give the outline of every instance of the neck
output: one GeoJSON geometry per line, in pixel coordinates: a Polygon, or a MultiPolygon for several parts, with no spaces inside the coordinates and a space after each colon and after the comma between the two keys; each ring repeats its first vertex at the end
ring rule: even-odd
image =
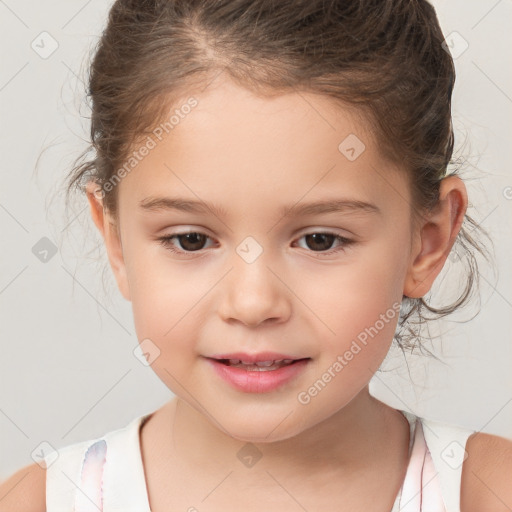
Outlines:
{"type": "MultiPolygon", "coordinates": [[[[331,471],[352,473],[355,468],[362,468],[391,456],[390,447],[397,445],[389,440],[403,439],[407,421],[387,405],[371,396],[366,386],[350,403],[322,422],[291,438],[267,443],[251,443],[262,455],[261,460],[264,464],[255,464],[258,469],[269,469],[298,474],[310,473],[315,467],[323,473],[331,471]]],[[[232,437],[220,430],[202,414],[178,397],[169,403],[174,456],[191,467],[202,468],[206,471],[228,471],[233,468],[238,451],[247,443],[232,437]]]]}

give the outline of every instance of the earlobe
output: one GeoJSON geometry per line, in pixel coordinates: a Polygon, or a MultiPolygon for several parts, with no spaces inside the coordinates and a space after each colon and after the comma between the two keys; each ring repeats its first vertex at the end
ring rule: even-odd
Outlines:
{"type": "Polygon", "coordinates": [[[86,186],[87,198],[89,202],[91,216],[96,226],[103,237],[109,261],[117,282],[119,290],[125,299],[131,301],[129,290],[126,268],[120,234],[118,231],[116,223],[112,221],[111,216],[104,209],[101,193],[101,188],[95,182],[89,181],[86,186]]]}
{"type": "Polygon", "coordinates": [[[444,265],[462,225],[468,202],[466,188],[462,180],[455,175],[442,179],[440,186],[439,202],[435,209],[426,216],[416,235],[414,247],[411,253],[411,261],[404,284],[403,294],[408,297],[415,298],[423,297],[429,291],[444,265]]]}

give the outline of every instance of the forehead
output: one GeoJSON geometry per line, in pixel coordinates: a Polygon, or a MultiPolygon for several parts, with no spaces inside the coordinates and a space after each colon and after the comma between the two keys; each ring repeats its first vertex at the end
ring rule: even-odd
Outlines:
{"type": "Polygon", "coordinates": [[[227,213],[274,207],[281,210],[284,205],[339,195],[376,204],[382,209],[402,207],[402,211],[408,207],[408,190],[404,173],[383,159],[368,125],[355,109],[343,107],[327,97],[299,91],[271,97],[260,97],[228,80],[210,84],[203,92],[184,95],[181,102],[174,102],[169,112],[169,119],[156,127],[150,135],[152,147],[120,184],[120,211],[123,204],[131,209],[150,197],[169,195],[209,201],[227,213]]]}

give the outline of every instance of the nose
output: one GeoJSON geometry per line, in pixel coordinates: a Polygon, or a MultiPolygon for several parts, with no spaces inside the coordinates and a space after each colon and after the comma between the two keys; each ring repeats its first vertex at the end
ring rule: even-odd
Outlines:
{"type": "Polygon", "coordinates": [[[286,321],[291,313],[291,292],[285,276],[273,267],[277,267],[265,256],[265,252],[250,264],[236,255],[233,259],[233,267],[226,277],[221,292],[221,302],[219,308],[219,314],[224,321],[232,323],[239,322],[249,327],[255,327],[265,322],[270,323],[280,323],[286,321]]]}

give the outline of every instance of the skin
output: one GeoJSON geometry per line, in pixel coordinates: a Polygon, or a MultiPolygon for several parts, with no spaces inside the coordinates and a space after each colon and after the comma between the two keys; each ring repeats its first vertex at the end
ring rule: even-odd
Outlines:
{"type": "MultiPolygon", "coordinates": [[[[462,223],[468,203],[466,189],[460,177],[449,177],[442,180],[438,207],[417,225],[412,225],[410,192],[405,172],[384,160],[364,121],[319,94],[292,93],[272,98],[260,98],[222,78],[197,95],[198,105],[118,184],[119,203],[118,220],[104,209],[93,182],[86,185],[92,218],[103,236],[109,260],[122,295],[132,303],[135,327],[139,341],[149,338],[161,353],[150,366],[176,397],[155,413],[143,429],[142,439],[145,468],[152,508],[169,506],[161,487],[174,481],[181,494],[201,499],[231,473],[227,485],[219,486],[205,504],[227,504],[235,496],[248,498],[244,510],[250,510],[251,496],[260,496],[264,488],[277,507],[291,504],[284,487],[306,508],[318,509],[326,484],[335,478],[344,484],[327,493],[345,497],[345,503],[372,505],[375,495],[369,489],[391,506],[402,482],[407,461],[409,426],[403,415],[369,395],[368,384],[389,350],[399,317],[392,304],[399,304],[403,296],[424,297],[442,268],[462,223]],[[269,393],[246,393],[233,389],[215,374],[203,356],[236,351],[259,352],[265,349],[311,359],[302,373],[280,389],[269,393]],[[358,199],[378,205],[382,214],[345,212],[286,218],[279,213],[284,205],[341,197],[358,199]],[[301,404],[297,393],[308,390],[367,327],[373,326],[388,311],[390,319],[309,403],[301,404]],[[223,217],[174,211],[148,212],[137,206],[142,199],[159,195],[209,201],[227,210],[223,217]],[[201,250],[178,256],[162,246],[157,237],[190,230],[208,235],[201,250]],[[337,147],[350,134],[355,134],[367,147],[355,161],[349,161],[337,147]],[[264,456],[248,472],[235,455],[247,442],[255,445],[264,456]],[[264,251],[249,265],[235,250],[250,235],[264,251]],[[334,239],[326,240],[324,249],[304,235],[327,231],[356,241],[345,247],[334,239]],[[337,247],[342,249],[326,257],[321,254],[337,247]],[[192,473],[196,484],[186,483],[192,473]]],[[[183,237],[172,242],[177,250],[195,246],[183,237]]]]}

